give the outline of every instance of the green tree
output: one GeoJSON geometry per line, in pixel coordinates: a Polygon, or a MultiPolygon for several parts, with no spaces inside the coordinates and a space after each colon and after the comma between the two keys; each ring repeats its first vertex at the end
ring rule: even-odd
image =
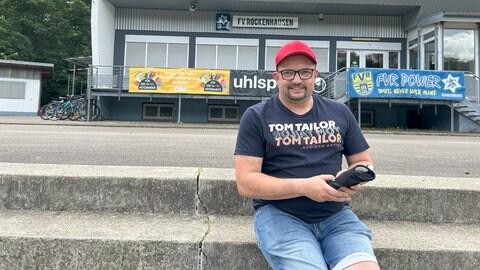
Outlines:
{"type": "MultiPolygon", "coordinates": [[[[14,1],[0,0],[0,53],[0,58],[14,60],[53,63],[55,67],[53,80],[46,81],[43,85],[41,101],[46,104],[51,99],[67,93],[68,77],[66,71],[74,66],[63,59],[91,55],[90,18],[90,8],[91,2],[87,0],[20,0],[14,1]]],[[[78,82],[77,86],[82,85],[78,82]]]]}

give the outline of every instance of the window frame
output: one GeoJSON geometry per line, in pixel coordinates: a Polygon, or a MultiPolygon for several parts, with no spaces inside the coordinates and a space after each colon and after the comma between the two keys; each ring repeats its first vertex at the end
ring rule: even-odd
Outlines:
{"type": "Polygon", "coordinates": [[[201,37],[197,37],[195,41],[195,68],[205,68],[203,67],[199,67],[198,58],[198,45],[204,45],[215,46],[215,66],[211,69],[226,69],[219,67],[219,56],[218,54],[219,50],[219,46],[224,46],[222,47],[231,46],[235,46],[235,68],[232,69],[249,70],[257,70],[259,65],[258,61],[259,51],[259,39],[233,38],[221,38],[201,37]],[[255,65],[255,69],[239,67],[239,47],[253,47],[256,49],[255,65]]]}
{"type": "MultiPolygon", "coordinates": [[[[329,72],[330,56],[330,41],[314,40],[299,40],[311,47],[314,51],[319,49],[326,50],[326,58],[325,63],[320,66],[317,63],[317,70],[320,72],[329,72]],[[322,66],[326,70],[320,69],[322,66]]],[[[267,39],[265,42],[265,70],[275,71],[275,68],[272,69],[266,68],[274,64],[274,59],[268,59],[269,52],[269,48],[274,50],[273,56],[275,55],[279,48],[289,42],[294,40],[272,39],[267,39]]],[[[317,61],[319,57],[316,52],[317,61]]]]}
{"type": "MultiPolygon", "coordinates": [[[[366,110],[362,109],[361,112],[361,121],[360,125],[363,127],[375,127],[375,111],[373,110],[366,110]],[[367,116],[368,114],[368,120],[370,121],[364,121],[367,120],[365,116],[367,116]]],[[[353,111],[354,116],[358,123],[358,109],[357,109],[353,111]]]]}
{"type": "Polygon", "coordinates": [[[169,68],[169,47],[173,45],[178,44],[187,45],[186,48],[185,63],[187,64],[183,67],[188,68],[189,50],[189,37],[183,36],[165,36],[143,35],[125,35],[124,54],[124,67],[132,67],[126,64],[127,58],[127,43],[139,43],[144,44],[144,52],[143,67],[147,67],[148,59],[148,44],[156,43],[157,44],[166,44],[165,61],[165,65],[160,67],[169,68]]]}
{"type": "Polygon", "coordinates": [[[148,103],[143,103],[142,108],[142,120],[168,120],[173,121],[174,119],[175,104],[171,103],[156,103],[146,102],[148,103]],[[172,108],[172,112],[171,117],[161,117],[160,112],[162,107],[172,108]],[[146,113],[146,107],[155,107],[157,108],[157,112],[156,116],[147,116],[146,113]]]}
{"type": "Polygon", "coordinates": [[[217,104],[209,104],[208,107],[208,121],[211,122],[239,122],[240,117],[239,112],[240,106],[238,105],[217,104]],[[212,118],[211,113],[211,109],[213,109],[214,108],[218,108],[222,109],[222,117],[220,118],[212,118]],[[235,109],[236,111],[236,118],[227,118],[225,117],[226,113],[226,109],[235,109]]]}

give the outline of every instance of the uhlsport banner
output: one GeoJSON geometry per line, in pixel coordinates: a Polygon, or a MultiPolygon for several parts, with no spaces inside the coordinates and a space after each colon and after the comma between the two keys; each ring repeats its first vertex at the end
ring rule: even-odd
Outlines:
{"type": "Polygon", "coordinates": [[[448,100],[465,100],[465,81],[463,72],[445,71],[409,70],[395,69],[378,69],[352,68],[348,70],[348,96],[355,98],[402,98],[425,99],[448,100]]]}
{"type": "Polygon", "coordinates": [[[187,68],[169,69],[149,68],[130,68],[129,79],[129,92],[140,93],[164,93],[187,94],[220,95],[230,95],[229,82],[230,70],[224,70],[191,69],[187,68]]]}
{"type": "MultiPolygon", "coordinates": [[[[258,96],[269,97],[277,94],[279,90],[275,80],[273,78],[273,71],[251,70],[231,70],[230,77],[230,91],[231,95],[248,96],[258,96]]],[[[330,73],[320,71],[315,83],[313,92],[316,94],[321,94],[326,91],[327,83],[325,79],[330,73]]]]}
{"type": "MultiPolygon", "coordinates": [[[[273,71],[253,70],[219,70],[180,68],[130,68],[129,79],[129,92],[133,93],[186,94],[221,95],[246,96],[256,96],[269,97],[278,93],[278,87],[272,75],[273,71]]],[[[328,76],[330,73],[320,73],[316,81],[314,89],[314,93],[319,94],[326,90],[327,85],[323,77],[328,76]]]]}

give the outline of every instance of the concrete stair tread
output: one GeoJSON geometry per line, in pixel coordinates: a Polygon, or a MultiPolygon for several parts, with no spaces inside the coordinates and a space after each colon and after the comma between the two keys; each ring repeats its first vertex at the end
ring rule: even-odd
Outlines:
{"type": "MultiPolygon", "coordinates": [[[[250,200],[239,196],[235,182],[234,169],[203,168],[173,168],[130,166],[100,166],[0,163],[0,209],[19,210],[76,211],[149,214],[187,214],[191,215],[210,213],[218,215],[251,215],[252,209],[250,200]]],[[[480,201],[476,198],[480,197],[480,178],[440,177],[396,175],[385,175],[379,174],[375,180],[367,184],[352,200],[352,207],[364,218],[424,222],[451,222],[467,224],[478,224],[480,219],[480,201]],[[463,205],[471,207],[458,208],[458,205],[463,205]]]]}
{"type": "MultiPolygon", "coordinates": [[[[368,183],[366,187],[398,188],[431,189],[468,190],[480,191],[480,178],[450,177],[417,176],[409,175],[395,175],[377,174],[376,179],[368,183]]],[[[229,181],[234,182],[235,180],[233,169],[205,168],[200,172],[200,181],[229,181]]]]}
{"type": "Polygon", "coordinates": [[[423,189],[427,189],[431,190],[438,189],[455,190],[459,190],[480,191],[480,178],[441,177],[423,176],[392,175],[377,175],[377,178],[373,181],[368,183],[368,186],[374,187],[391,188],[423,189]]]}
{"type": "MultiPolygon", "coordinates": [[[[143,179],[156,179],[167,180],[171,179],[189,182],[194,181],[199,177],[200,181],[218,181],[235,182],[234,169],[210,168],[166,167],[136,166],[116,166],[82,165],[42,164],[0,163],[0,176],[30,176],[53,177],[64,177],[66,182],[69,176],[74,176],[77,178],[94,178],[113,179],[130,179],[134,178],[137,182],[143,179]]],[[[383,187],[433,189],[442,189],[471,190],[480,191],[480,178],[444,177],[419,176],[403,175],[386,175],[378,174],[376,180],[368,183],[368,186],[383,187]]]]}
{"type": "MultiPolygon", "coordinates": [[[[431,250],[460,251],[467,250],[473,252],[480,252],[480,225],[437,224],[428,223],[369,220],[363,220],[373,230],[373,242],[374,248],[390,249],[431,250]]],[[[210,232],[206,238],[204,243],[225,241],[234,242],[255,242],[252,217],[239,217],[241,216],[227,217],[223,216],[221,217],[209,217],[213,224],[210,232]]]]}
{"type": "Polygon", "coordinates": [[[55,176],[97,177],[108,178],[128,178],[151,179],[156,179],[160,177],[164,179],[170,177],[175,179],[188,180],[196,179],[199,169],[191,167],[164,167],[142,166],[119,166],[97,165],[84,165],[62,164],[36,164],[10,163],[0,162],[0,174],[8,175],[31,176],[40,176],[44,177],[55,176]]]}
{"type": "Polygon", "coordinates": [[[4,210],[0,212],[0,237],[33,238],[55,238],[78,239],[96,239],[130,241],[158,241],[191,242],[197,243],[203,238],[208,227],[204,219],[197,216],[181,215],[170,215],[124,214],[109,213],[75,212],[65,211],[61,212],[30,210],[4,210]]]}
{"type": "MultiPolygon", "coordinates": [[[[208,216],[152,215],[118,214],[83,212],[62,212],[15,210],[0,211],[0,269],[246,269],[269,269],[256,244],[251,216],[208,216]]],[[[409,222],[396,222],[372,220],[365,220],[373,232],[373,245],[380,263],[383,269],[480,269],[480,225],[436,224],[409,222]]]]}
{"type": "MultiPolygon", "coordinates": [[[[8,210],[10,211],[0,211],[0,237],[27,238],[43,238],[52,239],[56,238],[79,239],[96,239],[126,241],[162,241],[199,243],[204,238],[204,245],[217,242],[230,243],[244,243],[255,244],[252,216],[209,216],[208,220],[205,216],[112,214],[108,213],[73,212],[27,211],[8,210]]],[[[374,233],[373,243],[375,248],[460,251],[465,250],[473,252],[480,252],[480,225],[436,224],[428,223],[370,220],[364,220],[374,233]]]]}

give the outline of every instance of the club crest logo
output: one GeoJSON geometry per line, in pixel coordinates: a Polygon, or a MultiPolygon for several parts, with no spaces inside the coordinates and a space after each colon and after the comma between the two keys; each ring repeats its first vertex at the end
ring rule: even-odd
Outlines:
{"type": "Polygon", "coordinates": [[[363,71],[365,72],[359,72],[353,73],[351,74],[352,78],[353,86],[354,90],[360,95],[365,96],[369,95],[373,90],[373,85],[372,72],[368,71],[363,71]]]}

